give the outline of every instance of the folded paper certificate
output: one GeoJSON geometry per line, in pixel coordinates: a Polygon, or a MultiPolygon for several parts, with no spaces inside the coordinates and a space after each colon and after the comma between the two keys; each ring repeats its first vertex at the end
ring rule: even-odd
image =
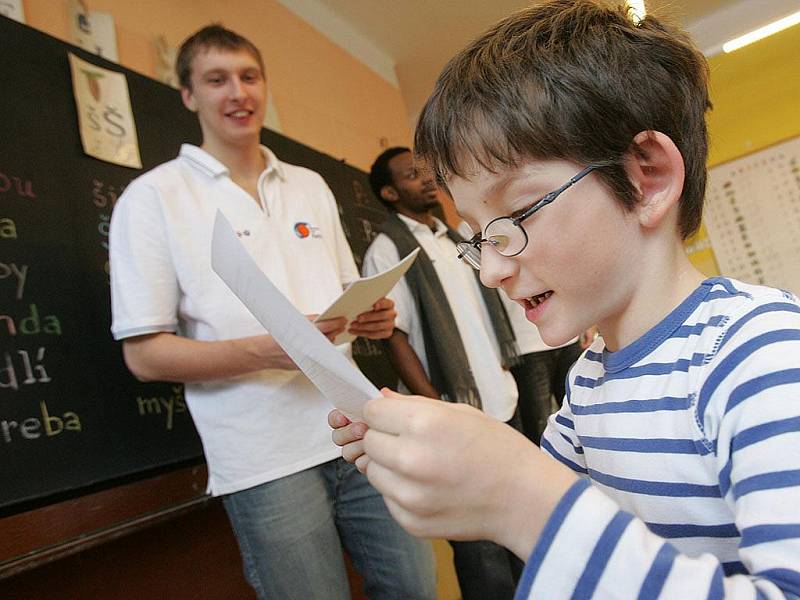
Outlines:
{"type": "MultiPolygon", "coordinates": [[[[346,316],[348,324],[360,314],[371,310],[372,305],[387,294],[403,276],[413,263],[419,251],[418,247],[394,266],[387,270],[372,276],[361,278],[349,284],[341,296],[330,305],[316,320],[322,320],[346,316]]],[[[339,344],[350,342],[356,337],[345,330],[335,338],[334,343],[339,344]]]]}
{"type": "Polygon", "coordinates": [[[293,306],[260,269],[236,236],[227,219],[218,211],[216,216],[212,239],[211,258],[212,268],[243,303],[303,372],[329,401],[352,419],[360,419],[363,405],[370,399],[381,395],[377,389],[312,323],[293,306]]]}

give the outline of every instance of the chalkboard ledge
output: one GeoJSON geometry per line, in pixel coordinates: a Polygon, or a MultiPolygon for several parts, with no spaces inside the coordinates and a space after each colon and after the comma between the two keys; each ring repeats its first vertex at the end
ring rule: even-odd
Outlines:
{"type": "Polygon", "coordinates": [[[202,506],[212,499],[204,493],[208,468],[203,464],[183,468],[156,476],[0,519],[0,580],[22,572],[178,516],[202,506]]]}

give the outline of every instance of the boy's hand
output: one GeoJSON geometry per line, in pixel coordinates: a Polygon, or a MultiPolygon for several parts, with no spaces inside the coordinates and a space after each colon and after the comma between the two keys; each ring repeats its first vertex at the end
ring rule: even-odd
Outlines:
{"type": "Polygon", "coordinates": [[[446,403],[418,396],[404,396],[382,389],[384,397],[369,401],[364,407],[364,417],[369,428],[363,436],[363,448],[369,458],[366,468],[368,479],[384,496],[388,508],[397,521],[413,535],[459,540],[489,539],[509,548],[524,560],[528,557],[550,513],[577,477],[570,470],[546,456],[520,433],[475,409],[464,405],[446,403]]]}
{"type": "Polygon", "coordinates": [[[333,429],[332,438],[334,443],[342,447],[342,457],[347,461],[355,464],[360,472],[366,473],[366,466],[369,461],[369,457],[364,454],[363,445],[363,437],[368,428],[366,424],[362,422],[353,422],[340,411],[336,409],[329,413],[328,418],[328,423],[333,429]]]}
{"type": "Polygon", "coordinates": [[[394,329],[395,318],[397,314],[394,308],[394,303],[391,299],[384,297],[376,302],[373,306],[372,310],[361,314],[354,320],[350,324],[348,331],[353,335],[365,337],[371,339],[384,339],[390,337],[394,329]]]}

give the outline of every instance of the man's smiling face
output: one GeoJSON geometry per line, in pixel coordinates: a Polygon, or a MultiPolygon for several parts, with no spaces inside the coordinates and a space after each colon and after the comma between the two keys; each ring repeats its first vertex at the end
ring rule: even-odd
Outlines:
{"type": "Polygon", "coordinates": [[[186,107],[197,113],[203,133],[203,146],[237,145],[257,141],[263,123],[266,107],[266,84],[265,77],[256,58],[246,50],[230,51],[210,48],[199,52],[192,60],[191,77],[192,87],[182,89],[182,97],[186,107]]]}

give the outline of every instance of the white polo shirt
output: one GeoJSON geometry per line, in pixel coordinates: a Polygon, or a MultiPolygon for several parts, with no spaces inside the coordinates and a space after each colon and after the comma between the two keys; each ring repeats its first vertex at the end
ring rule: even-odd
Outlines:
{"type": "MultiPolygon", "coordinates": [[[[221,209],[260,268],[303,314],[319,313],[341,293],[343,285],[359,276],[341,225],[335,199],[322,178],[313,171],[279,161],[272,152],[262,146],[268,166],[257,181],[262,207],[231,179],[225,166],[203,150],[193,145],[183,145],[179,157],[140,176],[127,187],[112,215],[110,234],[112,333],[117,340],[155,332],[172,332],[197,340],[221,340],[264,334],[264,329],[210,268],[210,245],[215,212],[221,209]]],[[[309,468],[338,456],[326,419],[331,406],[300,371],[265,370],[227,380],[186,384],[186,399],[204,447],[209,470],[209,491],[215,495],[241,490],[309,468]]],[[[349,354],[349,345],[341,349],[349,354]]]]}
{"type": "MultiPolygon", "coordinates": [[[[484,412],[504,422],[510,420],[516,408],[518,395],[516,384],[511,373],[503,369],[501,355],[490,317],[472,268],[458,259],[455,245],[446,235],[446,225],[436,218],[436,233],[425,225],[402,215],[397,215],[408,227],[432,262],[450,306],[481,398],[484,412]]],[[[409,342],[429,374],[423,334],[420,317],[410,289],[404,277],[388,295],[395,301],[397,313],[396,327],[407,334],[409,342]]],[[[394,265],[399,259],[396,246],[386,234],[379,234],[372,243],[364,257],[363,270],[365,275],[372,275],[394,265]]]]}

